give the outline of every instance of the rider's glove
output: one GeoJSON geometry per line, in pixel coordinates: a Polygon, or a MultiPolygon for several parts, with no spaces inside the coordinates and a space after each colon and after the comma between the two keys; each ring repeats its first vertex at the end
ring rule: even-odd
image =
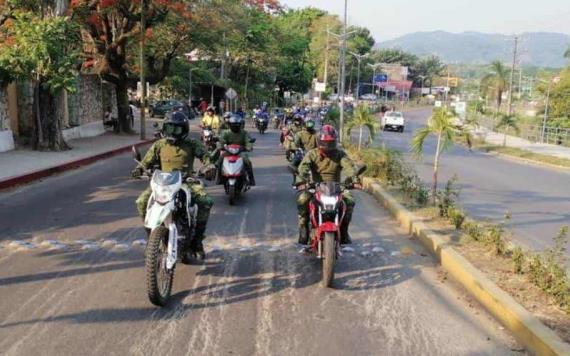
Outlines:
{"type": "Polygon", "coordinates": [[[143,175],[144,171],[141,167],[137,167],[131,171],[131,177],[134,178],[139,178],[143,175]]]}

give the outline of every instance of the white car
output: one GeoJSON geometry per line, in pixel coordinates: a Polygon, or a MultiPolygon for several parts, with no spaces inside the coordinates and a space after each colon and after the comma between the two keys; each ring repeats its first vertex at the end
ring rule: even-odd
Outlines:
{"type": "Polygon", "coordinates": [[[374,94],[365,94],[360,96],[360,100],[372,101],[376,101],[377,100],[377,96],[374,94]]]}
{"type": "Polygon", "coordinates": [[[400,112],[390,111],[385,113],[381,120],[381,124],[383,131],[391,130],[400,132],[404,132],[405,122],[404,115],[400,112]]]}

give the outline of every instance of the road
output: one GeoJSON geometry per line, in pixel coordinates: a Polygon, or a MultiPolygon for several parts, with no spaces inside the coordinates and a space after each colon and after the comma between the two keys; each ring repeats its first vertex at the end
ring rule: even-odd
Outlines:
{"type": "MultiPolygon", "coordinates": [[[[444,153],[441,160],[440,179],[441,187],[450,178],[457,174],[461,203],[471,217],[481,219],[502,220],[506,212],[510,212],[512,219],[507,225],[514,233],[515,240],[530,248],[541,250],[553,245],[552,239],[563,225],[570,225],[570,172],[521,163],[476,151],[472,152],[461,146],[457,146],[444,153]]],[[[413,163],[422,179],[431,185],[433,177],[433,158],[436,148],[435,136],[427,140],[423,162],[419,162],[411,157],[409,153],[411,140],[414,131],[425,125],[431,110],[419,110],[406,113],[406,129],[404,133],[382,132],[374,144],[379,145],[383,142],[389,147],[398,149],[406,153],[409,161],[413,163]]]]}
{"type": "Polygon", "coordinates": [[[229,207],[220,187],[207,187],[215,200],[207,238],[208,260],[198,265],[177,267],[171,304],[162,309],[151,306],[146,296],[141,239],[144,235],[132,203],[145,184],[127,179],[133,164],[129,155],[119,156],[0,195],[0,216],[3,228],[0,232],[0,355],[127,355],[372,355],[520,355],[519,348],[503,328],[453,285],[420,246],[403,233],[372,198],[360,191],[355,194],[358,201],[353,228],[353,252],[347,251],[339,261],[334,289],[320,288],[319,261],[299,253],[299,246],[295,244],[296,224],[295,194],[288,186],[290,179],[275,131],[259,138],[253,157],[258,184],[237,207],[229,207]]]}

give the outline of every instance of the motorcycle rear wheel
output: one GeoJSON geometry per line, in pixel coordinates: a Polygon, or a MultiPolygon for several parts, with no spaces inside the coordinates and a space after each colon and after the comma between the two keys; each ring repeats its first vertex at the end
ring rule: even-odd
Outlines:
{"type": "Polygon", "coordinates": [[[153,230],[150,234],[145,253],[145,265],[148,297],[152,304],[159,306],[165,306],[171,294],[175,265],[170,271],[166,270],[166,260],[168,244],[168,236],[169,232],[166,227],[162,226],[153,230]]]}
{"type": "Polygon", "coordinates": [[[332,232],[326,232],[323,241],[323,248],[322,271],[322,287],[326,288],[331,287],[334,277],[334,269],[336,257],[336,243],[335,234],[332,232]]]}

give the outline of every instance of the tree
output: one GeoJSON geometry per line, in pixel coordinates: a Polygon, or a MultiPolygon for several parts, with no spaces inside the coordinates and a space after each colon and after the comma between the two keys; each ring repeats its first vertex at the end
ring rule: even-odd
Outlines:
{"type": "Polygon", "coordinates": [[[519,133],[519,129],[517,120],[517,116],[513,114],[504,114],[502,115],[501,115],[499,120],[495,127],[496,130],[503,128],[505,129],[504,135],[503,146],[504,147],[506,147],[507,137],[508,130],[511,128],[515,130],[515,132],[519,133]]]}
{"type": "Polygon", "coordinates": [[[441,61],[439,57],[435,56],[429,56],[431,57],[424,58],[418,61],[412,69],[411,74],[412,72],[411,79],[418,84],[422,86],[423,79],[429,79],[430,89],[433,85],[433,78],[439,76],[443,75],[447,67],[441,61]]]}
{"type": "Polygon", "coordinates": [[[420,129],[414,134],[411,145],[411,149],[418,158],[422,157],[426,140],[431,135],[435,135],[437,139],[436,149],[434,158],[433,189],[432,187],[433,201],[434,205],[436,204],[437,194],[438,175],[441,153],[449,149],[453,146],[455,138],[460,137],[464,137],[469,147],[471,147],[471,136],[469,130],[454,123],[455,115],[446,108],[439,108],[434,110],[426,126],[420,129]]]}
{"type": "Polygon", "coordinates": [[[350,138],[351,131],[354,127],[358,127],[359,131],[358,150],[360,150],[362,145],[363,128],[366,127],[368,131],[368,142],[371,143],[375,139],[376,133],[379,127],[379,124],[376,118],[370,111],[366,104],[360,104],[355,110],[351,118],[346,125],[346,129],[347,135],[345,136],[350,138]]]}
{"type": "Polygon", "coordinates": [[[0,72],[9,73],[10,79],[32,80],[34,91],[33,109],[34,115],[34,135],[33,139],[35,148],[42,150],[60,150],[69,148],[62,137],[60,121],[56,112],[57,102],[57,95],[63,90],[74,91],[74,81],[77,74],[76,70],[79,48],[80,38],[78,29],[70,19],[65,17],[39,17],[29,12],[17,12],[2,29],[4,41],[0,41],[0,72]]]}
{"type": "Polygon", "coordinates": [[[495,115],[499,112],[502,102],[502,96],[507,87],[510,71],[501,61],[493,61],[490,67],[491,72],[484,77],[481,82],[481,90],[484,96],[494,96],[496,103],[496,108],[495,115]]]}
{"type": "Polygon", "coordinates": [[[140,35],[141,3],[147,2],[145,14],[147,26],[143,29],[149,44],[144,53],[147,79],[150,84],[157,84],[167,75],[173,59],[184,50],[189,50],[183,46],[189,39],[191,27],[191,2],[184,0],[143,0],[139,1],[107,0],[72,0],[71,5],[73,18],[82,28],[86,61],[82,64],[84,69],[93,69],[105,79],[115,85],[118,106],[119,130],[125,132],[131,132],[130,122],[127,118],[129,109],[128,100],[128,88],[135,88],[140,71],[139,50],[138,42],[140,35]]]}

